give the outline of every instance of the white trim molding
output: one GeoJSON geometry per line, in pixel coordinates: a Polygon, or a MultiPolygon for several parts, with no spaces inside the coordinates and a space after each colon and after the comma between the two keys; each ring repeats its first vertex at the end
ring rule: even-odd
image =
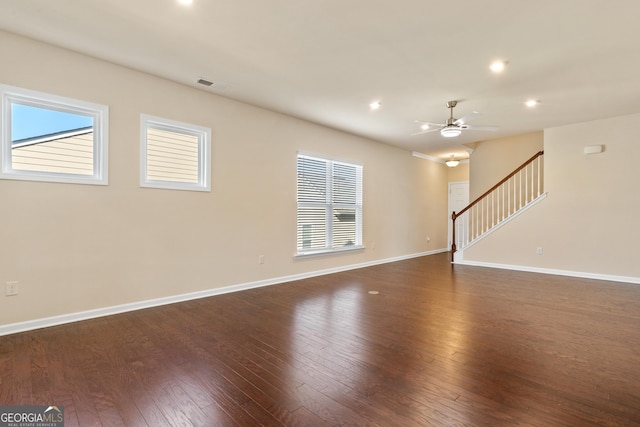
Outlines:
{"type": "MultiPolygon", "coordinates": [[[[424,154],[419,152],[413,151],[411,153],[413,157],[415,157],[419,158],[436,162],[441,164],[445,164],[447,160],[451,160],[448,158],[442,159],[424,154]]],[[[469,159],[465,159],[456,159],[461,163],[459,164],[469,163],[469,159]]]]}
{"type": "Polygon", "coordinates": [[[557,275],[579,278],[636,284],[640,284],[640,277],[633,277],[603,274],[565,270],[554,269],[534,267],[514,265],[472,261],[457,260],[452,263],[458,265],[463,265],[479,267],[492,268],[535,273],[557,275]]]}

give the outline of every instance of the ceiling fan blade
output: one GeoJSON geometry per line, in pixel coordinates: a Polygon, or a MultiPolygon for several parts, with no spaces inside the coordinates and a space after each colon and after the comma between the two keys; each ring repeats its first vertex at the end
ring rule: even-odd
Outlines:
{"type": "Polygon", "coordinates": [[[412,133],[411,136],[423,134],[429,133],[441,130],[444,127],[442,126],[438,126],[440,127],[430,128],[414,133],[412,133]]]}
{"type": "Polygon", "coordinates": [[[496,131],[500,128],[497,126],[482,126],[468,125],[464,125],[463,127],[464,129],[482,131],[496,131]]]}
{"type": "Polygon", "coordinates": [[[419,120],[415,120],[415,123],[420,123],[424,127],[426,124],[427,128],[425,129],[423,128],[421,131],[411,134],[412,136],[415,135],[423,134],[432,132],[437,131],[445,127],[447,125],[438,123],[430,122],[419,120]]]}
{"type": "Polygon", "coordinates": [[[460,126],[461,125],[466,124],[466,123],[475,119],[480,116],[481,116],[481,113],[475,111],[471,113],[466,115],[461,118],[454,121],[453,124],[460,126]]]}
{"type": "Polygon", "coordinates": [[[415,120],[415,123],[419,123],[428,125],[431,127],[442,127],[446,126],[446,124],[440,123],[431,122],[420,120],[415,120]]]}

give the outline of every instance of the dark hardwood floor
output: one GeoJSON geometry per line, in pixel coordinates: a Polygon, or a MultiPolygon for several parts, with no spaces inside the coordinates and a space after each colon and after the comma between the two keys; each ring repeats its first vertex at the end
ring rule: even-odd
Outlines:
{"type": "Polygon", "coordinates": [[[340,425],[375,426],[621,426],[640,425],[640,286],[636,285],[450,265],[447,253],[420,258],[44,329],[0,338],[0,405],[64,405],[66,426],[256,426],[336,426],[340,425]]]}

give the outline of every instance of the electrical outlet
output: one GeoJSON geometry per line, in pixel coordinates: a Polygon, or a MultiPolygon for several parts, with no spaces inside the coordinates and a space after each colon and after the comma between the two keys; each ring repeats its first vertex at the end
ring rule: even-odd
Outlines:
{"type": "Polygon", "coordinates": [[[543,249],[542,247],[538,247],[536,250],[537,255],[542,255],[543,253],[543,249]]]}
{"type": "Polygon", "coordinates": [[[265,256],[263,255],[259,255],[258,258],[258,264],[264,264],[265,262],[265,256]]]}
{"type": "Polygon", "coordinates": [[[6,282],[6,296],[13,296],[18,294],[18,282],[16,281],[12,281],[10,282],[6,282]]]}

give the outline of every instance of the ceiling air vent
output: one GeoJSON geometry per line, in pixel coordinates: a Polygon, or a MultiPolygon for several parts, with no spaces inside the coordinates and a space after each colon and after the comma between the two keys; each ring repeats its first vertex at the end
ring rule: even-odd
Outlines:
{"type": "Polygon", "coordinates": [[[201,78],[197,80],[197,83],[206,86],[212,86],[213,84],[213,82],[207,80],[202,78],[201,78]]]}

